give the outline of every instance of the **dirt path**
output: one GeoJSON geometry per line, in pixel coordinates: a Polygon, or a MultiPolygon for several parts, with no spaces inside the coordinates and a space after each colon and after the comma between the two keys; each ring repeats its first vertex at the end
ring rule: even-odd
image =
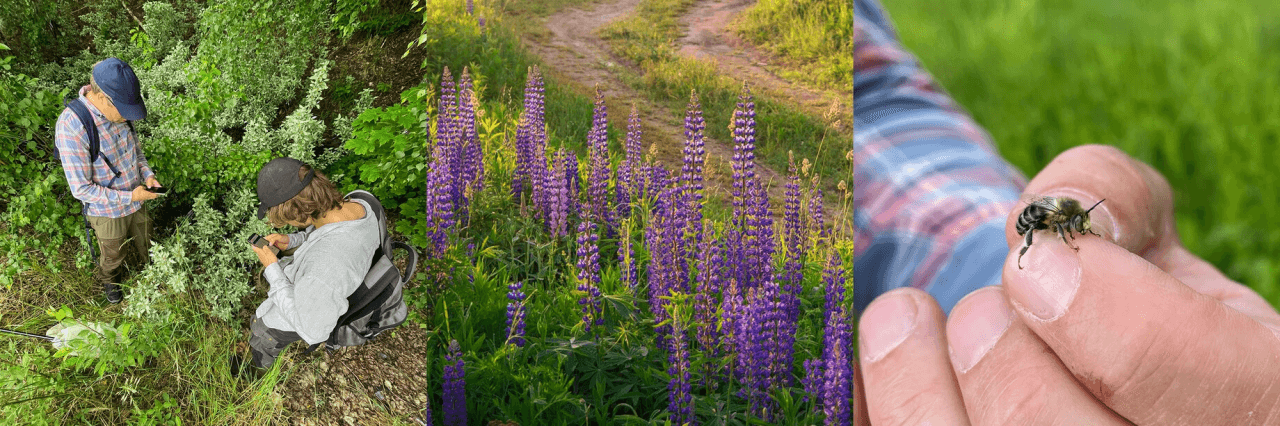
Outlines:
{"type": "Polygon", "coordinates": [[[737,36],[729,27],[740,12],[754,4],[756,0],[704,0],[695,4],[680,21],[686,30],[685,35],[678,42],[681,46],[678,51],[681,55],[714,62],[721,73],[732,76],[736,79],[750,81],[756,86],[769,92],[772,97],[789,101],[815,117],[820,117],[835,128],[843,132],[852,132],[852,109],[850,103],[851,94],[843,94],[819,90],[783,78],[769,69],[782,60],[759,49],[737,36]]]}
{"type": "MultiPolygon", "coordinates": [[[[639,5],[640,0],[605,0],[582,9],[566,8],[547,18],[545,23],[550,36],[543,39],[526,39],[526,46],[551,67],[543,72],[564,82],[577,85],[589,93],[592,87],[599,87],[605,96],[611,123],[623,129],[633,101],[637,105],[641,118],[645,148],[656,147],[658,159],[669,168],[678,167],[682,160],[684,111],[674,111],[648,99],[622,81],[618,75],[625,63],[612,54],[606,42],[599,37],[597,30],[613,21],[625,18],[639,5]]],[[[743,4],[732,5],[725,11],[717,11],[712,23],[696,19],[694,37],[687,37],[686,47],[697,44],[689,51],[717,58],[726,57],[720,45],[731,39],[716,36],[733,14],[750,4],[741,0],[728,0],[743,4]]],[[[708,161],[706,171],[709,195],[728,198],[731,179],[732,144],[708,137],[705,149],[708,161]]],[[[788,83],[742,58],[734,56],[720,70],[736,78],[763,82],[772,97],[779,92],[794,89],[788,83]]],[[[756,163],[757,172],[770,188],[771,198],[777,204],[783,200],[785,177],[763,163],[756,163]]],[[[806,109],[821,117],[831,103],[815,92],[803,92],[797,100],[803,102],[806,109]]],[[[722,125],[728,117],[705,117],[709,125],[722,125]]],[[[694,9],[713,7],[725,0],[698,3],[694,9]]],[[[827,211],[835,211],[836,205],[828,203],[827,211]]],[[[689,15],[694,16],[700,13],[695,9],[689,15]]]]}

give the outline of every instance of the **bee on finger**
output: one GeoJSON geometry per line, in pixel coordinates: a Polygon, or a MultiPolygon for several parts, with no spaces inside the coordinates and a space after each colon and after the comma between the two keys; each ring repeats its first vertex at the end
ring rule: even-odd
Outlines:
{"type": "Polygon", "coordinates": [[[1015,228],[1019,235],[1025,235],[1025,242],[1019,253],[1018,266],[1022,269],[1020,262],[1021,258],[1029,248],[1032,243],[1034,231],[1041,230],[1047,230],[1056,231],[1067,245],[1077,251],[1079,247],[1074,246],[1066,239],[1069,234],[1074,241],[1075,233],[1102,236],[1092,230],[1089,213],[1106,199],[1100,200],[1087,210],[1083,208],[1081,202],[1068,197],[1031,196],[1027,202],[1028,205],[1019,216],[1015,228]]]}

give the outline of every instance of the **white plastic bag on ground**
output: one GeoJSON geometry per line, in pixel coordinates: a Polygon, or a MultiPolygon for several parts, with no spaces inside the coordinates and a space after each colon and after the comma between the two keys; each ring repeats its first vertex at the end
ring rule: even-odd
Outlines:
{"type": "Polygon", "coordinates": [[[116,336],[118,342],[124,342],[124,336],[112,326],[100,323],[81,323],[77,322],[69,325],[59,323],[47,331],[46,335],[54,338],[53,345],[55,349],[76,348],[70,352],[71,356],[97,357],[99,353],[96,347],[82,354],[78,349],[84,345],[75,345],[91,333],[103,336],[110,334],[116,336]]]}

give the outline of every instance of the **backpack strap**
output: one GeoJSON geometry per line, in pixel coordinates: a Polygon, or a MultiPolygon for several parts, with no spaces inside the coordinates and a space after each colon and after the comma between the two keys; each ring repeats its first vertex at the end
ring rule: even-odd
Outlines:
{"type": "MultiPolygon", "coordinates": [[[[93,119],[91,114],[80,98],[75,98],[65,102],[65,106],[71,109],[78,117],[85,129],[89,140],[88,148],[90,160],[90,164],[95,163],[100,156],[101,148],[99,134],[96,123],[93,119]]],[[[104,158],[103,161],[114,174],[107,186],[114,182],[120,175],[119,170],[109,161],[104,158]]],[[[133,132],[133,125],[129,120],[128,125],[133,132]]]]}
{"type": "MultiPolygon", "coordinates": [[[[384,208],[378,199],[372,193],[362,190],[354,190],[347,194],[345,198],[362,200],[369,205],[379,224],[380,236],[380,244],[379,248],[383,254],[391,254],[392,246],[388,233],[387,226],[387,221],[384,208]]],[[[374,259],[375,263],[378,257],[375,253],[374,259]]]]}

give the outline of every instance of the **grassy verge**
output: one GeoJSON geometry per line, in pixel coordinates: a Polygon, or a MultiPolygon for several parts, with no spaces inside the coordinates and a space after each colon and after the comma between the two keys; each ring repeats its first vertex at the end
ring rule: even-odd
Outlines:
{"type": "Polygon", "coordinates": [[[1280,91],[1280,24],[1280,6],[1273,2],[1249,1],[1230,4],[1154,0],[1135,3],[1035,0],[1023,2],[894,0],[885,2],[904,42],[957,100],[992,134],[1002,154],[1030,177],[1066,148],[1087,143],[1113,144],[1157,169],[1167,178],[1175,191],[1178,229],[1184,245],[1234,279],[1253,287],[1274,305],[1280,306],[1280,230],[1274,226],[1274,212],[1280,208],[1280,176],[1271,169],[1280,156],[1280,91]]]}
{"type": "MultiPolygon", "coordinates": [[[[730,120],[743,84],[719,73],[713,63],[678,56],[673,47],[682,30],[678,20],[694,2],[687,0],[643,0],[633,15],[604,27],[602,31],[615,53],[639,65],[641,74],[623,73],[628,83],[649,97],[676,111],[683,111],[693,89],[699,93],[704,115],[710,121],[706,133],[719,141],[732,142],[729,127],[713,123],[725,123],[730,120]]],[[[839,133],[820,120],[774,99],[767,93],[757,89],[752,91],[756,100],[757,139],[756,154],[757,160],[780,172],[786,172],[789,152],[794,151],[797,158],[810,158],[814,163],[814,170],[822,176],[830,194],[838,181],[852,176],[851,163],[844,158],[850,144],[839,133]]]]}
{"type": "MultiPolygon", "coordinates": [[[[105,323],[118,327],[129,322],[135,326],[130,336],[137,343],[109,352],[114,359],[124,355],[140,356],[135,366],[109,365],[101,372],[69,367],[46,341],[5,336],[1,346],[7,354],[0,363],[0,384],[7,390],[0,401],[0,424],[178,424],[261,424],[284,419],[277,396],[270,391],[285,375],[278,365],[256,383],[242,382],[229,374],[229,358],[235,347],[245,342],[238,327],[207,317],[208,305],[198,294],[189,293],[167,300],[166,309],[174,315],[150,328],[123,313],[123,305],[107,304],[99,286],[93,283],[88,270],[69,269],[57,273],[38,267],[24,273],[11,288],[0,288],[0,325],[39,335],[57,321],[45,312],[62,307],[73,307],[73,317],[79,321],[105,323]],[[146,355],[135,350],[148,345],[157,352],[146,355]]],[[[71,264],[80,244],[68,243],[61,251],[60,264],[71,264]]]]}
{"type": "Polygon", "coordinates": [[[813,2],[798,2],[783,0],[760,0],[742,13],[735,23],[737,33],[746,40],[784,58],[788,62],[781,73],[788,79],[807,82],[826,89],[852,93],[853,60],[852,55],[852,3],[848,1],[824,0],[813,2]]]}
{"type": "Polygon", "coordinates": [[[504,25],[517,33],[538,39],[544,39],[550,35],[545,25],[545,18],[562,10],[569,7],[588,8],[603,0],[539,0],[535,1],[523,0],[492,0],[492,7],[505,21],[504,25]]]}

